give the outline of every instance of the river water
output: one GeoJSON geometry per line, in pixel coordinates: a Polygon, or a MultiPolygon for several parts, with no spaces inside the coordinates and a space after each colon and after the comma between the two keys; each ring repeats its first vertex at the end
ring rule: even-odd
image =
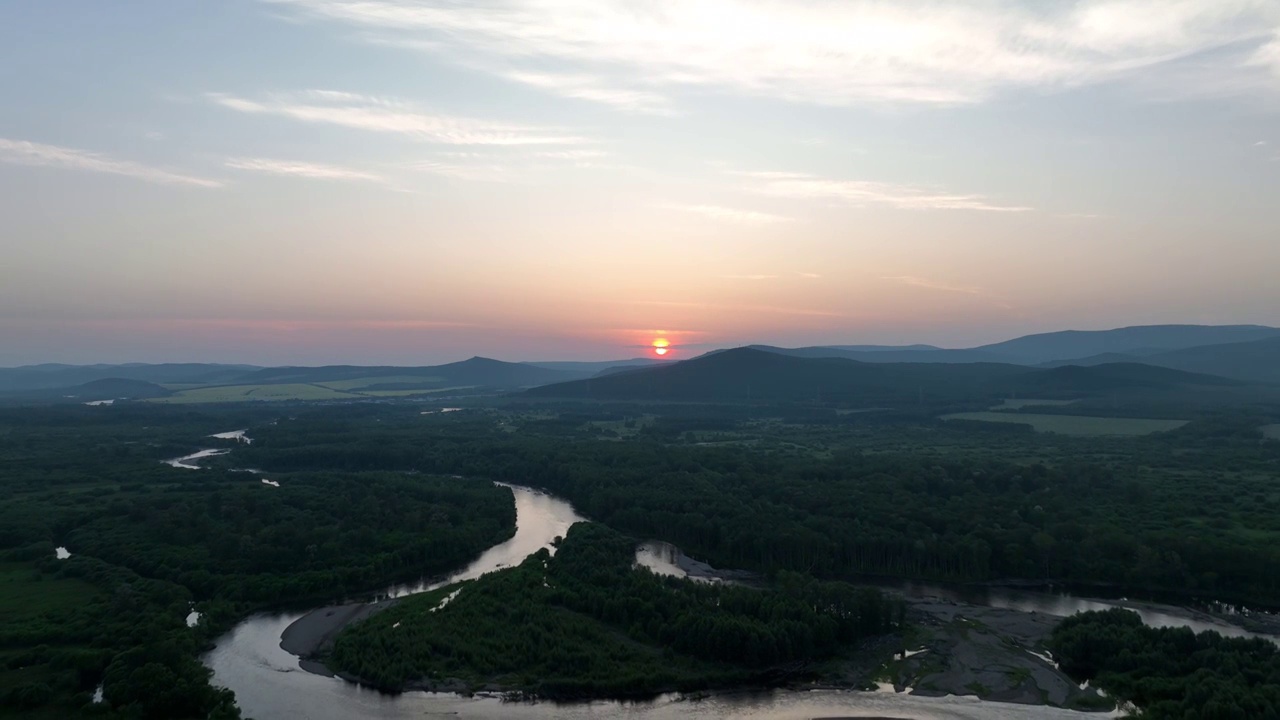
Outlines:
{"type": "MultiPolygon", "coordinates": [[[[203,660],[214,672],[213,684],[232,689],[245,715],[261,720],[346,720],[354,718],[401,719],[442,716],[485,719],[508,718],[542,719],[619,718],[646,720],[749,718],[760,720],[787,720],[826,717],[891,717],[915,720],[1087,720],[1101,716],[1045,707],[983,702],[971,697],[925,698],[890,692],[821,691],[791,691],[715,696],[695,701],[669,695],[644,703],[597,702],[562,705],[551,703],[506,703],[495,697],[464,698],[456,695],[413,692],[392,696],[301,670],[298,658],[280,648],[280,634],[304,612],[253,615],[221,638],[203,660]]],[[[382,597],[401,597],[518,564],[528,555],[549,544],[581,518],[568,503],[542,492],[510,485],[517,508],[517,531],[511,539],[485,552],[471,564],[446,579],[387,588],[382,597]]],[[[983,604],[1065,617],[1079,611],[1113,607],[1106,603],[1044,593],[992,589],[986,592],[983,604]]],[[[1246,633],[1224,623],[1200,622],[1161,612],[1147,611],[1143,618],[1150,623],[1246,633]]],[[[892,588],[909,595],[974,602],[956,589],[904,582],[892,588]]],[[[656,570],[681,571],[675,566],[678,550],[669,547],[657,552],[651,547],[643,563],[656,570]]]]}

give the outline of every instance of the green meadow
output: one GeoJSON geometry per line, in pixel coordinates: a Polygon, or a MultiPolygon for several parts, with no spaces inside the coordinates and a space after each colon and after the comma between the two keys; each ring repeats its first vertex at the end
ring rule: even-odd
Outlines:
{"type": "Polygon", "coordinates": [[[1186,425],[1186,421],[1154,419],[1097,417],[1058,415],[1044,415],[998,412],[968,412],[942,416],[942,420],[963,420],[1031,425],[1037,432],[1077,436],[1138,436],[1173,430],[1186,425]]]}

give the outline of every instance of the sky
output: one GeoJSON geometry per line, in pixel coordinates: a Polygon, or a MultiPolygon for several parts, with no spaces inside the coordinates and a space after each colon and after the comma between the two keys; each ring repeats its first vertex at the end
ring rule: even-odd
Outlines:
{"type": "Polygon", "coordinates": [[[0,364],[195,361],[271,364],[434,364],[479,355],[509,360],[617,359],[645,354],[655,337],[669,338],[672,359],[732,345],[906,344],[967,347],[1033,332],[1163,323],[1280,323],[1280,0],[217,0],[60,0],[0,5],[0,364]]]}

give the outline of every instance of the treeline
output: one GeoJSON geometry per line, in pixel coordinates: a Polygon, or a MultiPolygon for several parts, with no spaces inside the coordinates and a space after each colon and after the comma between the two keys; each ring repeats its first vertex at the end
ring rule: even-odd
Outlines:
{"type": "Polygon", "coordinates": [[[548,698],[625,697],[720,686],[799,673],[812,661],[833,656],[868,637],[889,631],[902,619],[902,605],[873,590],[785,574],[775,586],[762,589],[661,577],[634,567],[636,542],[600,524],[576,523],[553,555],[543,550],[517,567],[430,595],[410,598],[339,635],[327,663],[380,688],[399,691],[414,683],[437,688],[448,678],[464,678],[472,688],[495,683],[503,688],[548,698]]]}
{"type": "MultiPolygon", "coordinates": [[[[332,467],[354,470],[405,469],[486,477],[544,488],[569,500],[588,516],[632,535],[670,540],[712,564],[771,572],[788,569],[830,578],[869,574],[962,581],[1037,579],[1193,595],[1280,607],[1280,544],[1257,542],[1260,537],[1280,537],[1280,496],[1269,479],[1280,453],[1255,440],[1218,452],[1189,433],[1177,436],[1194,451],[1161,439],[1092,442],[1102,461],[1074,451],[1054,464],[1009,461],[996,452],[964,447],[948,454],[833,447],[823,453],[759,450],[746,446],[708,447],[662,442],[642,436],[625,442],[594,440],[586,429],[574,441],[502,432],[493,418],[477,412],[444,423],[386,415],[380,423],[348,421],[321,410],[264,430],[249,454],[262,466],[288,471],[332,467]]],[[[1085,442],[1056,438],[1051,441],[1074,450],[1090,447],[1085,442]]],[[[919,429],[903,437],[928,436],[919,429]]]]}
{"type": "Polygon", "coordinates": [[[1144,625],[1136,613],[1120,609],[1076,615],[1064,621],[1054,630],[1049,646],[1064,672],[1135,706],[1139,717],[1149,720],[1275,720],[1280,717],[1280,649],[1269,640],[1226,638],[1215,632],[1195,633],[1187,628],[1152,628],[1144,625]]]}

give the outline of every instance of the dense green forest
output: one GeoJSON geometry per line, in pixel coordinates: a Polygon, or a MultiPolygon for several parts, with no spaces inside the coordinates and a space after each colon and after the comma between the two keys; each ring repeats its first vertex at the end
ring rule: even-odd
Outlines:
{"type": "Polygon", "coordinates": [[[1275,720],[1280,717],[1280,651],[1274,643],[1261,639],[1225,638],[1214,632],[1195,633],[1188,628],[1152,628],[1144,625],[1136,613],[1118,609],[1104,612],[1085,613],[1066,619],[1054,631],[1050,647],[1063,670],[1076,679],[1087,680],[1115,697],[1134,704],[1143,720],[1275,720]]]}
{"type": "Polygon", "coordinates": [[[218,467],[196,471],[168,467],[158,460],[220,443],[204,436],[227,428],[220,417],[125,407],[104,412],[82,408],[0,411],[0,463],[6,500],[0,507],[0,704],[1,713],[67,718],[78,713],[153,718],[235,716],[229,693],[213,691],[197,655],[205,644],[253,609],[365,592],[391,582],[450,571],[514,532],[515,511],[510,491],[483,481],[410,476],[400,473],[312,473],[272,475],[280,487],[263,484],[257,475],[218,467]],[[183,622],[193,604],[204,616],[194,629],[183,622]],[[96,686],[102,685],[105,705],[88,702],[96,686]],[[55,545],[71,549],[70,559],[55,559],[55,545]]]}
{"type": "MultiPolygon", "coordinates": [[[[513,531],[512,496],[491,479],[539,487],[566,498],[594,522],[632,537],[668,540],[716,566],[756,570],[772,582],[808,583],[786,573],[829,581],[854,580],[866,574],[962,581],[1025,580],[1104,584],[1115,590],[1280,606],[1280,442],[1264,441],[1258,428],[1278,420],[1267,408],[1214,412],[1187,410],[1188,425],[1172,432],[1134,438],[1075,438],[1034,433],[1022,426],[937,421],[938,406],[848,412],[822,406],[489,402],[490,406],[423,416],[423,404],[395,402],[333,405],[215,406],[194,411],[149,404],[0,408],[0,479],[6,499],[0,515],[0,716],[235,717],[231,697],[210,687],[198,654],[221,632],[253,609],[324,602],[376,590],[386,583],[451,570],[513,531]],[[171,468],[160,461],[215,446],[233,450],[193,470],[171,468]],[[249,426],[253,445],[209,438],[210,433],[249,426]],[[182,621],[193,605],[204,617],[193,629],[182,621]],[[260,468],[277,487],[240,468],[260,468]],[[54,559],[57,545],[71,549],[69,560],[54,559]],[[106,703],[89,702],[100,684],[106,703]]],[[[625,636],[613,662],[634,670],[656,660],[640,651],[680,641],[651,631],[648,617],[627,608],[624,620],[557,594],[555,602],[534,587],[538,608],[555,607],[547,632],[579,627],[585,634],[563,647],[589,649],[625,636]]],[[[709,685],[763,670],[750,653],[773,662],[805,656],[759,634],[730,665],[694,646],[675,649],[679,662],[660,656],[670,687],[692,678],[709,685]]],[[[515,687],[561,695],[652,690],[625,671],[615,687],[584,674],[581,685],[540,686],[548,672],[504,678],[515,687]]],[[[433,664],[387,666],[377,682],[391,688],[433,664]]],[[[502,677],[503,668],[477,662],[469,682],[502,677]]],[[[515,575],[494,581],[498,598],[524,579],[515,575]]],[[[676,597],[730,590],[694,588],[676,597]]],[[[751,623],[726,625],[731,638],[751,623]]],[[[608,582],[641,582],[629,574],[608,582]]]]}
{"type": "Polygon", "coordinates": [[[762,589],[661,577],[634,565],[636,541],[596,523],[579,523],[572,527],[553,555],[542,549],[516,568],[495,572],[476,581],[408,599],[339,635],[327,663],[380,688],[398,690],[417,680],[435,688],[456,677],[473,689],[490,684],[547,698],[619,697],[651,695],[670,690],[693,690],[803,672],[810,662],[845,652],[860,640],[892,629],[902,620],[902,606],[877,591],[839,583],[821,583],[797,574],[784,574],[770,588],[762,589]]]}
{"type": "Polygon", "coordinates": [[[373,422],[319,410],[266,429],[245,455],[261,466],[291,471],[327,468],[352,470],[403,469],[481,476],[544,488],[568,499],[587,516],[633,535],[666,539],[715,565],[764,571],[797,570],[832,579],[868,574],[964,581],[1026,579],[1116,586],[1117,590],[1147,590],[1280,607],[1280,543],[1280,493],[1274,482],[1280,467],[1280,444],[1261,441],[1256,417],[1209,417],[1177,431],[1147,438],[1068,438],[967,426],[957,428],[894,417],[828,415],[828,423],[691,415],[630,420],[621,408],[572,407],[561,416],[535,413],[523,423],[496,412],[473,411],[440,421],[386,413],[373,422]],[[627,433],[625,443],[598,433],[604,427],[627,433]]]}

